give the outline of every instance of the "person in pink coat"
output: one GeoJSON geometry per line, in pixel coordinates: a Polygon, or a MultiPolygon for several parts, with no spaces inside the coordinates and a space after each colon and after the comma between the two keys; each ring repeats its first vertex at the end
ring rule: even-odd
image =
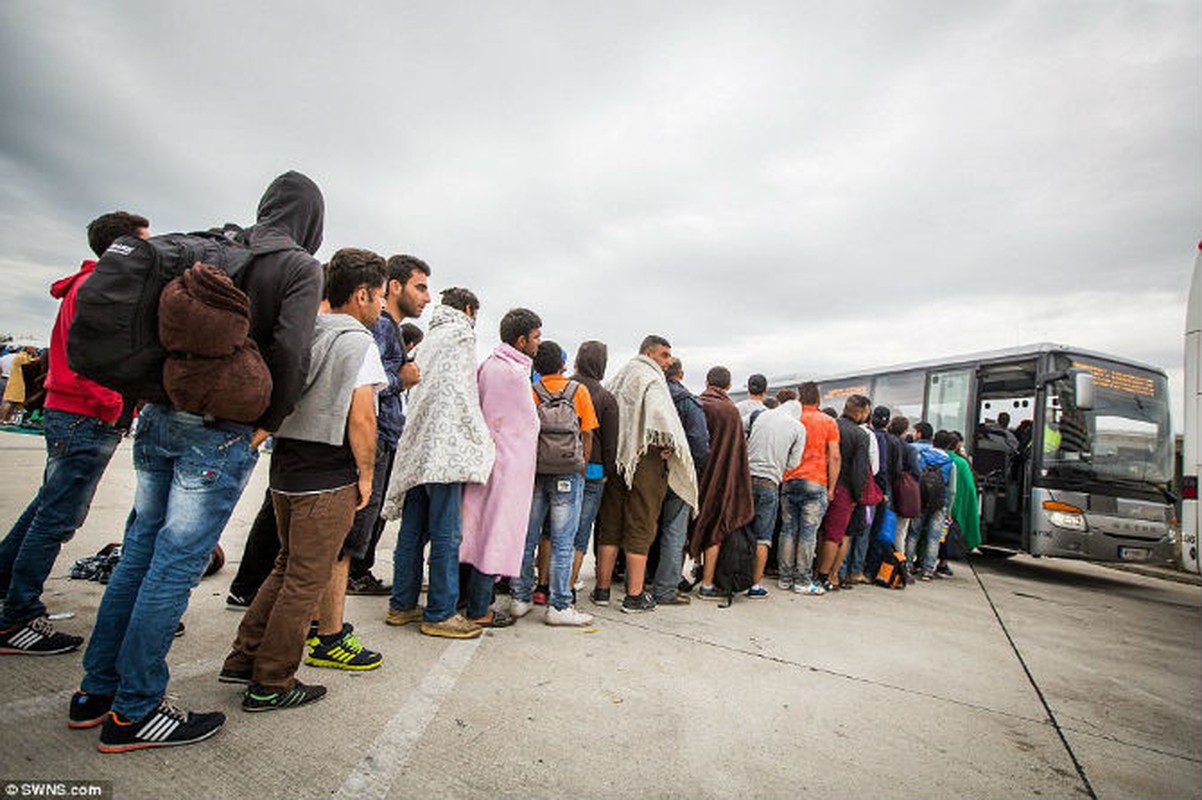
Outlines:
{"type": "Polygon", "coordinates": [[[481,408],[495,445],[496,457],[489,480],[483,484],[470,484],[464,489],[460,559],[468,573],[464,591],[467,619],[485,627],[506,627],[515,621],[505,612],[491,607],[496,576],[516,576],[520,572],[534,486],[539,421],[531,391],[532,357],[541,343],[541,319],[531,310],[520,308],[509,311],[500,322],[501,343],[477,370],[481,408]]]}

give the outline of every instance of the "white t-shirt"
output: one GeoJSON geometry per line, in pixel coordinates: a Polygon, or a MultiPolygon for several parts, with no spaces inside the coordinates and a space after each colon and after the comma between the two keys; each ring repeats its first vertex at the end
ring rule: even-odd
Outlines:
{"type": "Polygon", "coordinates": [[[369,384],[374,387],[373,398],[375,410],[378,414],[378,393],[388,386],[388,377],[383,366],[378,347],[374,343],[365,350],[364,358],[355,381],[355,389],[369,384]]]}

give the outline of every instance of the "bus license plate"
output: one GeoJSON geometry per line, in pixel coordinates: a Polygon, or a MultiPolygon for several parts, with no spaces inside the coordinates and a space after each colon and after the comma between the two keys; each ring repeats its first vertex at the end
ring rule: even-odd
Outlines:
{"type": "Polygon", "coordinates": [[[1147,561],[1151,552],[1147,548],[1121,547],[1118,550],[1119,560],[1130,561],[1147,561]]]}

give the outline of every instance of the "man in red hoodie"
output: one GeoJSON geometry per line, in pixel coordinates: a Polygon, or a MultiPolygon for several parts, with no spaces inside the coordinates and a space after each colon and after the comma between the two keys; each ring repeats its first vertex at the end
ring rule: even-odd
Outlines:
{"type": "MultiPolygon", "coordinates": [[[[45,655],[68,652],[78,648],[84,638],[55,631],[46,616],[46,608],[41,599],[44,583],[63,545],[83,523],[98,484],[122,436],[114,425],[122,412],[122,396],[71,371],[66,352],[68,331],[75,313],[77,292],[97,263],[86,259],[77,273],[53,283],[50,293],[62,302],[52,331],[46,387],[44,434],[48,454],[42,487],[0,545],[0,592],[5,598],[0,615],[0,654],[45,655]]],[[[144,217],[120,211],[100,216],[88,225],[89,245],[99,258],[120,235],[149,236],[149,222],[144,217]]]]}

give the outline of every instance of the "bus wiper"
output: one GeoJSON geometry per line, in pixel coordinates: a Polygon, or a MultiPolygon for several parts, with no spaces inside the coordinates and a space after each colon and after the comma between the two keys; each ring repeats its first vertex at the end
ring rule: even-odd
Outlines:
{"type": "Polygon", "coordinates": [[[1074,465],[1064,464],[1056,464],[1049,467],[1049,477],[1052,477],[1081,484],[1096,480],[1096,474],[1093,470],[1074,465]]]}
{"type": "Polygon", "coordinates": [[[1175,497],[1165,484],[1145,479],[1121,478],[1116,477],[1112,478],[1104,478],[1105,482],[1125,487],[1146,491],[1155,491],[1164,496],[1168,502],[1173,503],[1176,499],[1175,497]]]}

